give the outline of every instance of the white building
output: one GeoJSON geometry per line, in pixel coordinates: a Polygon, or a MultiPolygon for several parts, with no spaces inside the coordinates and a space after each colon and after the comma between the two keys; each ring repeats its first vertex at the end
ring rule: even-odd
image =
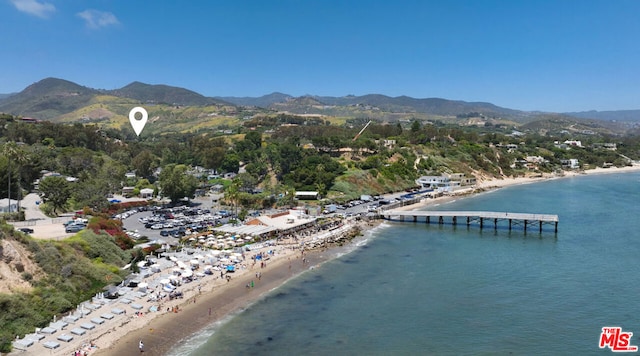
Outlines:
{"type": "Polygon", "coordinates": [[[144,199],[149,199],[153,198],[153,194],[154,190],[150,188],[145,188],[140,190],[140,197],[144,199]]]}
{"type": "Polygon", "coordinates": [[[579,168],[579,163],[578,159],[570,159],[566,160],[561,160],[561,164],[563,168],[575,169],[579,168]]]}
{"type": "Polygon", "coordinates": [[[563,143],[569,146],[579,147],[583,147],[581,141],[577,140],[567,140],[563,143]]]}
{"type": "Polygon", "coordinates": [[[0,200],[0,212],[4,213],[15,212],[17,211],[17,201],[12,199],[10,200],[6,198],[0,200]]]}
{"type": "Polygon", "coordinates": [[[460,188],[460,181],[452,181],[449,177],[442,175],[444,176],[423,176],[414,181],[424,189],[432,189],[436,191],[442,192],[446,191],[448,192],[452,191],[456,188],[460,188]]]}

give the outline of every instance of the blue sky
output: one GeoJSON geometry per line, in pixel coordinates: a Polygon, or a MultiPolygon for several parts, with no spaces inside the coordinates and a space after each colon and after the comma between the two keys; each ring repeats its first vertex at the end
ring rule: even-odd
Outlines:
{"type": "Polygon", "coordinates": [[[456,100],[490,102],[500,106],[521,110],[566,111],[640,109],[640,0],[515,0],[415,0],[372,1],[322,0],[268,0],[162,1],[99,0],[0,0],[3,28],[1,39],[3,53],[0,59],[0,93],[16,92],[45,77],[63,78],[93,88],[115,89],[134,81],[184,87],[208,96],[258,96],[277,91],[297,96],[306,94],[338,96],[377,93],[393,96],[406,95],[418,98],[437,97],[456,100]]]}

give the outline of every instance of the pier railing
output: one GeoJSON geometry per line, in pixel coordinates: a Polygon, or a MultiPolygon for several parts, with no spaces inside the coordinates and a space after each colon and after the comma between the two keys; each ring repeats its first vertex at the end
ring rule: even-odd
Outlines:
{"type": "Polygon", "coordinates": [[[478,223],[482,230],[488,223],[492,223],[495,230],[500,222],[508,222],[508,227],[510,231],[513,226],[520,225],[526,230],[530,226],[537,226],[541,233],[544,224],[552,225],[556,234],[558,230],[558,215],[546,214],[517,213],[507,212],[471,211],[414,211],[388,210],[380,213],[387,220],[411,221],[418,222],[419,218],[424,218],[425,223],[431,223],[433,220],[439,224],[443,224],[448,221],[453,225],[461,224],[460,219],[468,226],[473,223],[478,223]]]}

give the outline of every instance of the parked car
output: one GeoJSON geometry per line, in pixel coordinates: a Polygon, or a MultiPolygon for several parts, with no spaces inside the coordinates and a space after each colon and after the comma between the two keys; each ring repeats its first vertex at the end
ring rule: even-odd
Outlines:
{"type": "Polygon", "coordinates": [[[24,228],[18,228],[18,231],[20,231],[24,233],[31,234],[35,231],[34,230],[30,228],[22,227],[24,228]]]}
{"type": "Polygon", "coordinates": [[[84,229],[84,226],[80,225],[70,224],[65,228],[65,232],[68,233],[73,233],[78,232],[84,229]]]}

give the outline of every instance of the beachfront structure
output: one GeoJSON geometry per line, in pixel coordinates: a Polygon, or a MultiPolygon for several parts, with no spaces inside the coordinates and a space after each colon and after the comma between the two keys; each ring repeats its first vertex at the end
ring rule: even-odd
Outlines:
{"type": "Polygon", "coordinates": [[[424,189],[442,190],[447,191],[450,187],[451,181],[448,177],[444,176],[422,176],[414,182],[419,185],[424,189]]]}
{"type": "Polygon", "coordinates": [[[468,177],[463,173],[455,173],[447,174],[449,173],[445,173],[442,175],[447,177],[452,181],[456,182],[460,182],[460,186],[473,185],[477,184],[476,183],[476,178],[474,177],[468,177]]]}
{"type": "Polygon", "coordinates": [[[471,178],[467,177],[462,173],[454,173],[450,174],[443,174],[440,176],[423,176],[414,181],[424,189],[432,189],[438,192],[451,192],[465,185],[472,185],[476,183],[476,178],[471,178]]]}
{"type": "Polygon", "coordinates": [[[566,160],[561,160],[561,164],[563,168],[574,169],[580,168],[579,167],[579,163],[578,159],[564,159],[566,160]]]}

